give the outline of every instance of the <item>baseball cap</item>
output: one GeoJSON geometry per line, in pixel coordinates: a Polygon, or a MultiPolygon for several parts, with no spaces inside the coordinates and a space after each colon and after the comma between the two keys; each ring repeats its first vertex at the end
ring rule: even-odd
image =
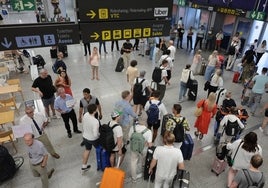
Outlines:
{"type": "Polygon", "coordinates": [[[123,113],[121,112],[120,112],[116,110],[111,113],[111,117],[114,118],[119,116],[123,113]]]}

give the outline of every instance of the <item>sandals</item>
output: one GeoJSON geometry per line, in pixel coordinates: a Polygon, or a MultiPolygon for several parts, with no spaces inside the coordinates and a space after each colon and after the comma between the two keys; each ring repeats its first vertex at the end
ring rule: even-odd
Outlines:
{"type": "Polygon", "coordinates": [[[195,131],[194,133],[196,137],[200,139],[201,141],[203,138],[203,134],[198,131],[195,131]]]}
{"type": "Polygon", "coordinates": [[[202,140],[203,136],[203,134],[201,132],[199,135],[199,139],[202,140]]]}
{"type": "Polygon", "coordinates": [[[194,133],[197,138],[199,135],[199,131],[195,131],[194,133]]]}

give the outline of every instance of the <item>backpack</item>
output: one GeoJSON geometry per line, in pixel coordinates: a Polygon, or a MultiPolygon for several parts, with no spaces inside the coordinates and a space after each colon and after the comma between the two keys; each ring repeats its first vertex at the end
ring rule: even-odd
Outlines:
{"type": "Polygon", "coordinates": [[[134,84],[133,91],[133,96],[137,97],[141,97],[143,94],[143,88],[142,83],[146,80],[144,79],[140,82],[138,82],[138,78],[136,78],[136,83],[134,84]]]}
{"type": "Polygon", "coordinates": [[[52,69],[55,74],[58,74],[57,69],[55,65],[55,62],[52,66],[52,69]]]}
{"type": "Polygon", "coordinates": [[[229,49],[229,55],[234,55],[236,50],[236,47],[235,49],[236,46],[230,46],[229,49]]]}
{"type": "Polygon", "coordinates": [[[159,109],[158,107],[161,103],[161,101],[158,102],[158,104],[155,104],[151,102],[151,99],[149,102],[150,105],[149,108],[146,112],[148,117],[147,120],[148,123],[151,124],[156,124],[158,122],[159,118],[159,109]]]}
{"type": "Polygon", "coordinates": [[[4,181],[9,179],[13,177],[15,174],[17,170],[17,168],[15,162],[13,158],[9,153],[8,151],[4,146],[0,145],[0,183],[4,182],[4,181]]]}
{"type": "Polygon", "coordinates": [[[141,153],[143,151],[145,143],[145,138],[143,136],[144,133],[148,131],[148,129],[146,128],[140,133],[136,132],[136,127],[137,126],[133,125],[134,132],[131,134],[130,141],[130,147],[131,151],[141,153]]]}
{"type": "Polygon", "coordinates": [[[108,124],[104,124],[99,127],[99,131],[100,135],[99,140],[100,144],[106,151],[110,152],[114,149],[116,145],[114,141],[114,135],[113,130],[116,126],[120,126],[117,124],[116,124],[111,127],[108,125],[110,125],[110,121],[108,124]]]}
{"type": "Polygon", "coordinates": [[[177,121],[176,119],[172,117],[171,119],[176,123],[176,124],[173,130],[173,133],[175,137],[175,142],[183,142],[184,140],[185,135],[185,131],[183,125],[185,118],[184,116],[183,119],[178,122],[177,121]]]}
{"type": "Polygon", "coordinates": [[[157,83],[160,83],[162,80],[162,69],[159,67],[155,67],[155,68],[152,75],[152,80],[157,83]]]}
{"type": "Polygon", "coordinates": [[[262,182],[263,178],[263,173],[260,174],[262,174],[260,180],[257,182],[253,181],[250,175],[250,174],[247,169],[242,169],[243,172],[246,178],[248,185],[248,187],[246,188],[256,188],[263,187],[264,183],[262,182]]]}
{"type": "Polygon", "coordinates": [[[239,132],[240,128],[238,124],[237,120],[234,122],[232,122],[228,120],[227,124],[225,126],[225,132],[227,136],[236,136],[239,132]]]}

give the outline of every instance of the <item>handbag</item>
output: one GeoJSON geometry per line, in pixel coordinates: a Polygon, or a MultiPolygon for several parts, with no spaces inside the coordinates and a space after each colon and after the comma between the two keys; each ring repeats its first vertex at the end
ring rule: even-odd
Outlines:
{"type": "Polygon", "coordinates": [[[187,89],[188,88],[192,87],[192,82],[194,81],[190,78],[191,72],[190,70],[189,73],[188,79],[186,85],[187,89]]]}
{"type": "Polygon", "coordinates": [[[202,106],[198,108],[198,106],[196,109],[194,113],[195,116],[197,117],[201,116],[203,109],[203,107],[205,100],[203,100],[202,106]]]}
{"type": "Polygon", "coordinates": [[[236,150],[235,154],[233,158],[232,159],[231,154],[226,155],[228,165],[231,167],[233,166],[235,158],[239,149],[243,142],[244,141],[241,141],[237,149],[236,150]]]}
{"type": "Polygon", "coordinates": [[[210,85],[210,81],[206,81],[206,83],[204,85],[204,90],[207,91],[209,89],[210,85]]]}

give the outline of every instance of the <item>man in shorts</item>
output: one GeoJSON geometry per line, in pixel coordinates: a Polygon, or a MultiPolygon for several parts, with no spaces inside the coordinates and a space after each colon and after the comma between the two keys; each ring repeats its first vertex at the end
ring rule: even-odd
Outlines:
{"type": "Polygon", "coordinates": [[[50,119],[49,106],[51,110],[53,115],[52,117],[55,118],[57,118],[56,113],[54,108],[54,104],[55,98],[54,94],[56,91],[56,89],[53,84],[51,76],[49,75],[47,70],[45,69],[41,69],[40,72],[39,77],[37,77],[34,81],[32,85],[32,91],[33,91],[39,94],[41,98],[45,109],[46,115],[48,118],[48,122],[50,122],[50,119]]]}

